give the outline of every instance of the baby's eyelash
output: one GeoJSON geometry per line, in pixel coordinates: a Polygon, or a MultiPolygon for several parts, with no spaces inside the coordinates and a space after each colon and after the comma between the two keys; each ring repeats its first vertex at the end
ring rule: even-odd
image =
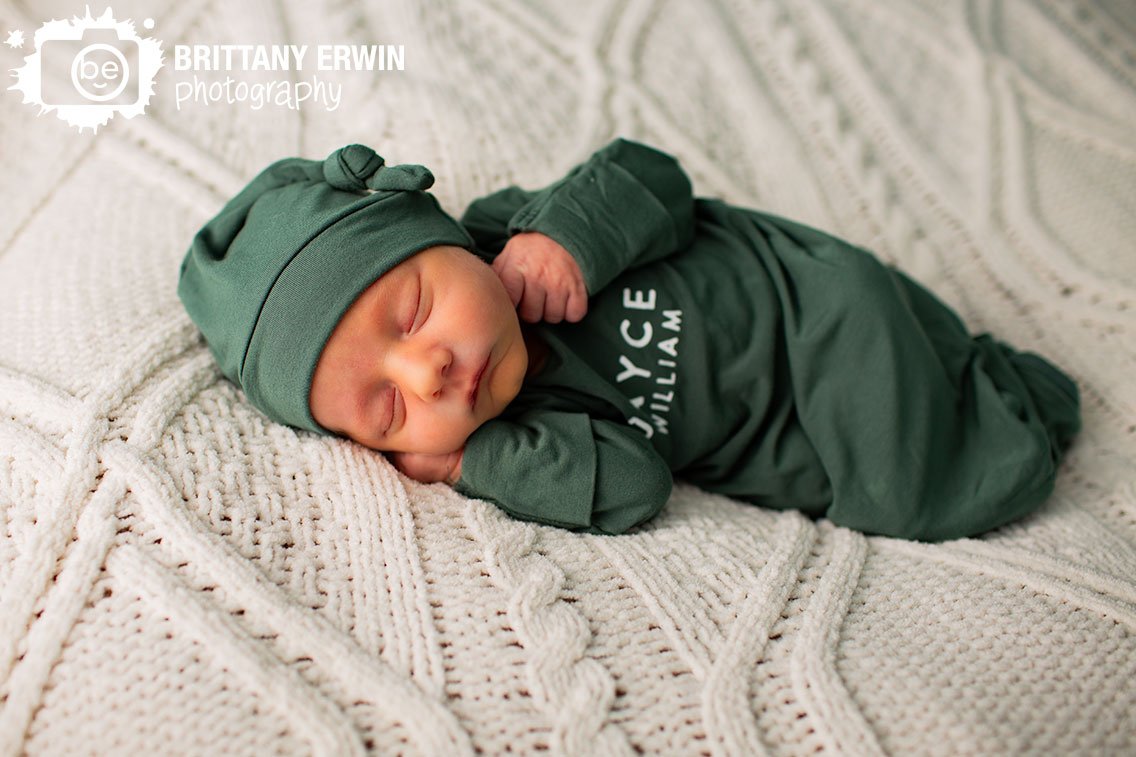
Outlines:
{"type": "Polygon", "coordinates": [[[391,398],[390,403],[390,418],[382,430],[382,434],[386,435],[391,429],[396,414],[397,394],[397,389],[392,386],[390,394],[391,398]]]}
{"type": "Polygon", "coordinates": [[[414,307],[411,313],[410,319],[406,330],[409,333],[413,328],[421,307],[421,287],[419,287],[414,307]]]}

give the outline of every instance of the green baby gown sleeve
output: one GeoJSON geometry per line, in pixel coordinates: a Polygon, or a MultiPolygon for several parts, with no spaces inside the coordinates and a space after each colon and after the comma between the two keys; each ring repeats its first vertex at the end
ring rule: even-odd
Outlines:
{"type": "Polygon", "coordinates": [[[461,220],[485,256],[492,260],[513,234],[526,231],[539,231],[563,245],[579,263],[589,294],[595,294],[624,271],[664,257],[691,244],[694,233],[694,204],[691,183],[675,158],[640,143],[620,138],[608,144],[557,182],[539,191],[528,191],[512,186],[471,203],[461,220]]]}
{"type": "Polygon", "coordinates": [[[462,474],[454,489],[463,495],[491,501],[515,518],[591,533],[608,534],[620,533],[653,517],[664,506],[671,492],[672,478],[668,466],[637,430],[611,421],[591,419],[587,414],[530,409],[507,420],[498,417],[483,424],[467,439],[462,464],[462,474]]]}

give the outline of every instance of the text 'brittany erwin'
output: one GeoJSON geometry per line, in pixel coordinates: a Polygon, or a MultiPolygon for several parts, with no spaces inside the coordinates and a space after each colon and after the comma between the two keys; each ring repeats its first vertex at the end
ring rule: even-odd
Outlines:
{"type": "Polygon", "coordinates": [[[212,45],[197,44],[193,45],[174,45],[174,70],[217,71],[303,71],[307,62],[310,70],[329,71],[380,71],[405,69],[405,50],[403,45],[352,45],[330,44],[317,45],[309,58],[309,45],[246,45],[234,44],[212,45]]]}

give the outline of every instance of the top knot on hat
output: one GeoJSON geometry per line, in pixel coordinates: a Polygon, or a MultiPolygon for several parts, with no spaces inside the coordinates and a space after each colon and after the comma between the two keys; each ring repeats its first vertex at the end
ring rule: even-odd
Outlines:
{"type": "Polygon", "coordinates": [[[323,164],[323,172],[326,182],[337,189],[359,192],[369,189],[391,191],[427,190],[435,182],[432,174],[424,165],[408,164],[387,167],[383,158],[372,149],[363,145],[353,144],[337,150],[328,156],[323,164]]]}

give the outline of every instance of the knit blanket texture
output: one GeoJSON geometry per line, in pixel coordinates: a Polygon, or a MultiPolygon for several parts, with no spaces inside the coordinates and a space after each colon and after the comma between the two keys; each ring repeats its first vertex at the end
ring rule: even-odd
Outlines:
{"type": "MultiPolygon", "coordinates": [[[[1128,0],[708,0],[345,1],[116,2],[113,12],[162,42],[166,59],[146,113],[83,132],[0,91],[0,755],[225,754],[895,755],[1136,754],[1136,86],[1136,7],[1128,0]],[[625,536],[587,536],[509,519],[492,504],[408,479],[369,449],[270,423],[224,378],[175,294],[178,266],[195,231],[260,169],[282,156],[320,158],[351,141],[373,146],[390,162],[429,165],[441,205],[457,216],[469,201],[508,184],[546,186],[616,135],[641,140],[677,156],[700,194],[789,217],[850,239],[911,274],[959,312],[969,328],[1050,357],[1079,383],[1085,427],[1063,462],[1053,497],[1031,517],[977,538],[930,544],[875,537],[715,496],[680,481],[661,516],[625,536]],[[176,44],[310,45],[335,44],[404,46],[402,70],[177,71],[176,44]],[[177,82],[323,82],[342,86],[338,107],[177,99],[177,82]]],[[[83,13],[81,3],[51,0],[0,4],[0,31],[23,30],[24,46],[0,45],[3,68],[20,67],[42,22],[83,13]]]]}

